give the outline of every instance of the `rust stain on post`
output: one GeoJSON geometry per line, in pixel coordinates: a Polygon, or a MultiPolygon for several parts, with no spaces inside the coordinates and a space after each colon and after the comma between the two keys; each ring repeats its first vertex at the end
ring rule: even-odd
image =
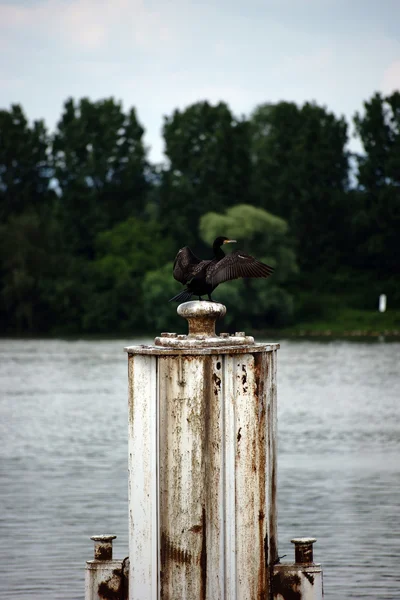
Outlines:
{"type": "Polygon", "coordinates": [[[215,432],[219,419],[221,378],[216,373],[215,364],[218,358],[209,356],[200,357],[167,356],[159,359],[160,403],[160,451],[164,457],[160,464],[160,524],[162,531],[161,598],[172,600],[179,597],[187,597],[205,600],[207,592],[208,538],[207,531],[208,519],[215,519],[214,505],[219,503],[215,498],[219,485],[219,475],[214,466],[212,457],[215,452],[215,432]],[[179,387],[176,376],[179,368],[179,360],[184,362],[185,380],[187,385],[179,387]]]}
{"type": "Polygon", "coordinates": [[[255,445],[253,459],[256,463],[259,497],[259,517],[258,540],[259,553],[258,576],[258,594],[260,599],[267,595],[268,585],[268,556],[265,555],[265,540],[267,533],[267,528],[264,511],[264,507],[269,507],[270,498],[266,499],[268,459],[266,443],[266,434],[268,426],[266,422],[266,414],[263,408],[266,400],[263,396],[264,392],[264,380],[266,376],[266,363],[264,355],[254,355],[254,385],[253,394],[257,400],[254,404],[254,417],[257,424],[257,435],[255,439],[255,445]]]}
{"type": "Polygon", "coordinates": [[[181,564],[190,564],[192,561],[192,557],[191,553],[184,549],[177,546],[171,541],[166,533],[162,531],[160,541],[161,549],[160,547],[161,566],[162,570],[168,567],[170,561],[181,564]]]}
{"type": "Polygon", "coordinates": [[[131,428],[134,416],[134,389],[133,385],[134,379],[134,355],[128,353],[128,396],[129,400],[128,405],[128,415],[129,427],[131,428]]]}
{"type": "Polygon", "coordinates": [[[128,559],[123,559],[120,569],[114,569],[111,576],[106,580],[101,582],[98,586],[98,595],[100,599],[109,600],[128,600],[128,592],[129,588],[128,581],[128,572],[125,572],[125,564],[128,559]]]}
{"type": "Polygon", "coordinates": [[[95,543],[94,552],[94,556],[95,560],[104,561],[108,561],[112,560],[113,556],[113,546],[112,548],[113,541],[118,536],[114,535],[110,535],[104,534],[102,535],[91,536],[91,538],[95,543]]]}
{"type": "Polygon", "coordinates": [[[214,384],[214,394],[217,395],[221,388],[221,379],[214,371],[212,375],[212,376],[214,384]]]}
{"type": "Polygon", "coordinates": [[[271,590],[272,600],[303,600],[307,599],[318,600],[322,600],[323,596],[323,582],[321,565],[317,565],[313,563],[282,563],[274,566],[272,570],[273,574],[271,590]]]}
{"type": "Polygon", "coordinates": [[[302,595],[301,592],[301,579],[297,574],[285,575],[281,572],[277,572],[273,577],[272,582],[272,586],[273,596],[280,599],[285,600],[301,600],[302,595]]]}
{"type": "Polygon", "coordinates": [[[202,546],[200,558],[201,578],[201,584],[202,582],[201,591],[201,600],[206,600],[207,585],[207,538],[206,534],[207,530],[206,519],[206,511],[203,505],[202,512],[202,546]]]}
{"type": "Polygon", "coordinates": [[[295,562],[299,564],[313,564],[313,545],[316,541],[316,538],[295,538],[290,541],[295,545],[295,562]]]}

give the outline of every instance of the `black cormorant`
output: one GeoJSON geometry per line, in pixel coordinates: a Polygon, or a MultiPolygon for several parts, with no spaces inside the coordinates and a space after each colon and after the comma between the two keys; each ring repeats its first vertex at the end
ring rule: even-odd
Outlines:
{"type": "Polygon", "coordinates": [[[212,302],[211,293],[220,283],[230,280],[241,278],[266,278],[274,272],[273,268],[240,251],[225,255],[220,246],[229,243],[233,243],[237,241],[222,237],[217,237],[213,244],[214,258],[210,260],[201,260],[195,256],[188,246],[179,250],[174,262],[173,275],[176,280],[187,285],[185,289],[169,300],[171,301],[184,302],[190,300],[193,295],[198,296],[200,300],[202,295],[207,295],[212,302]]]}

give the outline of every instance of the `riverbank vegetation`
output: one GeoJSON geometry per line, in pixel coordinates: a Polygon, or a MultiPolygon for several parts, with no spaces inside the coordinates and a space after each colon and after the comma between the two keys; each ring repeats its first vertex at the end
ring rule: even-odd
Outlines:
{"type": "Polygon", "coordinates": [[[21,105],[0,111],[0,322],[2,334],[128,334],[185,329],[168,299],[181,288],[172,277],[172,263],[177,250],[187,244],[199,256],[209,258],[212,239],[221,234],[238,239],[238,247],[276,267],[275,275],[266,281],[235,281],[219,286],[214,298],[228,305],[225,327],[229,329],[300,331],[400,330],[400,92],[387,96],[374,94],[350,123],[312,102],[299,106],[291,102],[259,105],[249,116],[235,116],[226,103],[199,102],[165,117],[162,129],[166,159],[164,164],[150,164],[143,138],[144,129],[134,108],[126,110],[113,98],[96,101],[67,99],[54,132],[49,132],[43,120],[29,123],[21,105]],[[358,157],[348,151],[350,126],[354,128],[364,150],[358,157]],[[380,293],[388,294],[388,311],[383,315],[377,312],[380,293]]]}

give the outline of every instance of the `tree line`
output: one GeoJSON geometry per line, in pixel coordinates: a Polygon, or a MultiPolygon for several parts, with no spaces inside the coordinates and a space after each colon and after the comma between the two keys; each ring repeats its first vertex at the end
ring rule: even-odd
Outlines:
{"type": "Polygon", "coordinates": [[[164,117],[162,129],[166,159],[165,164],[151,164],[143,139],[144,129],[134,108],[126,111],[112,98],[96,101],[67,99],[54,132],[50,133],[42,119],[29,124],[21,105],[0,111],[0,318],[2,333],[129,333],[179,328],[174,306],[166,301],[181,288],[172,278],[172,263],[177,250],[186,244],[203,257],[210,255],[209,244],[218,234],[238,238],[238,247],[277,267],[269,281],[235,281],[220,287],[215,298],[228,304],[228,324],[261,329],[284,326],[323,313],[325,307],[338,301],[359,309],[376,307],[378,293],[387,292],[392,307],[400,307],[399,259],[400,207],[400,92],[385,96],[377,93],[364,102],[362,111],[354,116],[352,125],[364,149],[359,156],[349,153],[349,122],[313,102],[300,106],[290,102],[259,105],[249,116],[236,117],[226,103],[199,102],[164,117]]]}

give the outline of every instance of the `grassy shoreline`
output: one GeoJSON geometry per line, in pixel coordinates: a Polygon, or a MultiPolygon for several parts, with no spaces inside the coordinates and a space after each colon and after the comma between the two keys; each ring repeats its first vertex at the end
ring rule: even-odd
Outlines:
{"type": "MultiPolygon", "coordinates": [[[[339,307],[330,314],[313,319],[304,318],[292,326],[281,328],[271,328],[249,332],[258,339],[267,336],[293,338],[378,338],[382,336],[390,338],[400,338],[400,310],[389,310],[382,314],[377,311],[358,310],[349,308],[339,307]]],[[[92,333],[57,331],[45,333],[0,333],[0,339],[66,339],[75,340],[79,339],[94,340],[131,339],[152,338],[159,333],[154,330],[148,331],[129,331],[92,333]]],[[[185,333],[187,329],[183,326],[181,333],[185,333]]],[[[223,327],[224,331],[231,328],[223,327]]]]}
{"type": "Polygon", "coordinates": [[[280,329],[278,333],[291,337],[377,337],[381,336],[396,337],[400,337],[400,310],[389,310],[384,313],[380,313],[376,311],[361,310],[340,307],[329,317],[305,320],[290,327],[280,329]]]}

